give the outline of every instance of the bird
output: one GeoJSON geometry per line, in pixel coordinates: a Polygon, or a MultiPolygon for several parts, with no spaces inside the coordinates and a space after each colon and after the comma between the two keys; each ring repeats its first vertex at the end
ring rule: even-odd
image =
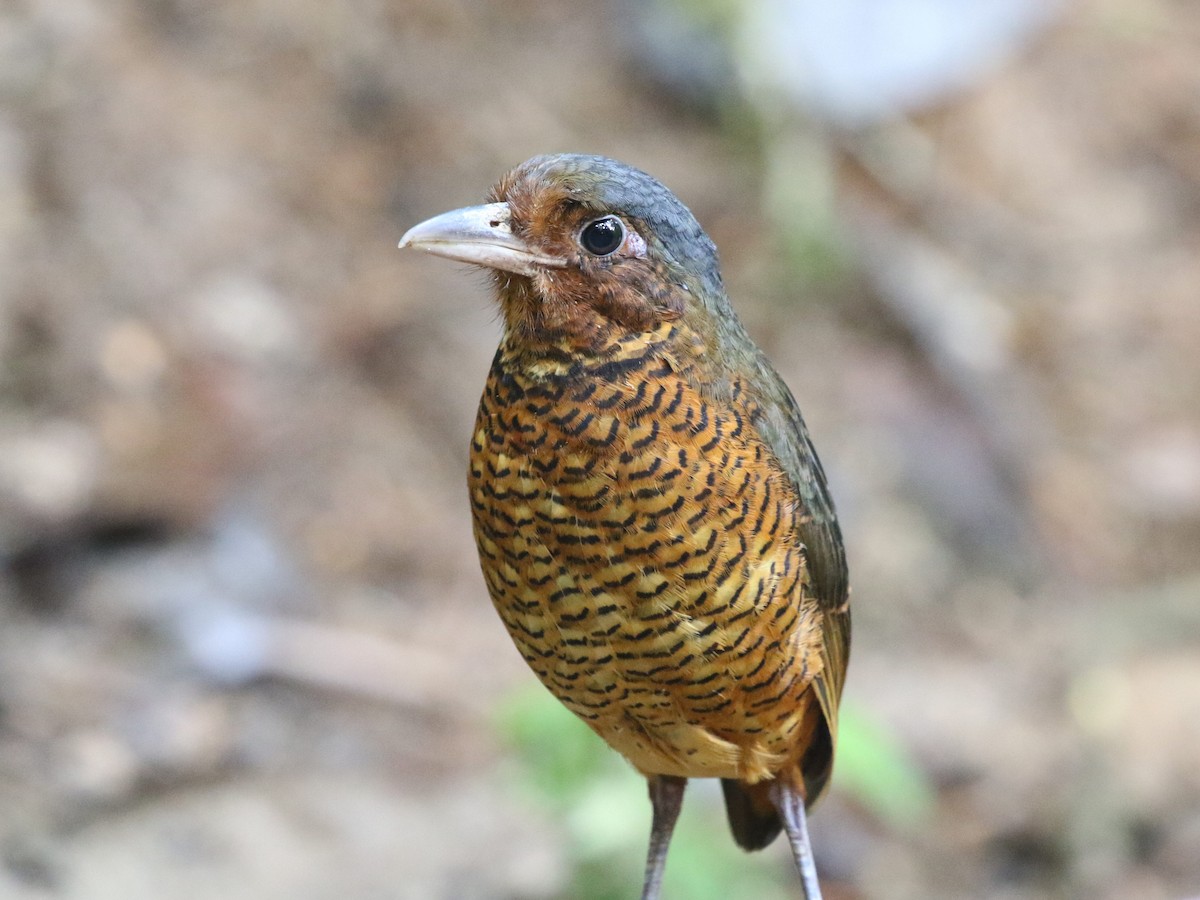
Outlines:
{"type": "Polygon", "coordinates": [[[641,898],[657,900],[672,834],[689,778],[720,778],[732,837],[744,850],[762,849],[785,831],[807,900],[819,900],[820,888],[807,830],[807,811],[829,784],[850,643],[849,585],[842,535],[826,477],[794,397],[737,317],[724,286],[716,247],[687,207],[660,181],[640,170],[604,156],[564,153],[532,157],[501,177],[481,204],[437,215],[407,230],[399,245],[490,270],[503,334],[487,376],[470,444],[468,490],[478,554],[489,595],[519,652],[549,691],[647,779],[653,816],[641,898]]]}

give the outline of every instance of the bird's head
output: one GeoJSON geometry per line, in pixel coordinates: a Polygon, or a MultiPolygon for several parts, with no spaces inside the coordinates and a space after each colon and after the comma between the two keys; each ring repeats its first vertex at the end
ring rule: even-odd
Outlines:
{"type": "Polygon", "coordinates": [[[708,320],[728,312],[715,247],[690,212],[667,188],[646,173],[605,157],[563,154],[533,157],[504,176],[491,190],[488,204],[443,213],[408,230],[399,245],[493,269],[507,330],[525,344],[566,341],[582,348],[618,331],[646,331],[685,316],[708,320]]]}

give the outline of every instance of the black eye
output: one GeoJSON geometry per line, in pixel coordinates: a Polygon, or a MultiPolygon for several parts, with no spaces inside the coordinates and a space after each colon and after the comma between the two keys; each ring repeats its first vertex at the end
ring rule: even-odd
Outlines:
{"type": "Polygon", "coordinates": [[[597,256],[607,256],[616,251],[623,243],[625,236],[625,229],[620,219],[614,216],[605,216],[586,225],[580,235],[580,243],[586,251],[597,256]]]}

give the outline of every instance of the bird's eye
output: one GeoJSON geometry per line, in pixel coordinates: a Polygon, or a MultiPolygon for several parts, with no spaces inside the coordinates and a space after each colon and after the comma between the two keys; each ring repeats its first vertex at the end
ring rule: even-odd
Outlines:
{"type": "Polygon", "coordinates": [[[584,227],[580,234],[580,243],[586,251],[597,256],[607,256],[615,252],[622,244],[625,238],[625,228],[620,219],[614,216],[606,216],[591,222],[584,227]]]}

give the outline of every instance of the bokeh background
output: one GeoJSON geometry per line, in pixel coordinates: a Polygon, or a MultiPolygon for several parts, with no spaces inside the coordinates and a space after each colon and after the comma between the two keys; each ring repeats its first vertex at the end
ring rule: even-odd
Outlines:
{"type": "MultiPolygon", "coordinates": [[[[573,722],[534,683],[492,612],[473,555],[463,477],[473,410],[500,330],[483,276],[394,247],[402,231],[425,216],[478,201],[501,172],[536,152],[575,150],[611,154],[658,175],[690,206],[720,246],[734,304],[796,392],[827,467],[845,524],[854,585],[855,629],[842,756],[833,790],[812,821],[827,898],[1183,898],[1200,894],[1200,5],[1184,0],[809,2],[530,0],[9,0],[0,7],[0,890],[2,898],[611,898],[636,896],[649,811],[640,779],[573,722]]],[[[667,873],[670,898],[785,897],[796,891],[782,846],[752,857],[733,851],[716,793],[694,786],[667,873]]]]}

